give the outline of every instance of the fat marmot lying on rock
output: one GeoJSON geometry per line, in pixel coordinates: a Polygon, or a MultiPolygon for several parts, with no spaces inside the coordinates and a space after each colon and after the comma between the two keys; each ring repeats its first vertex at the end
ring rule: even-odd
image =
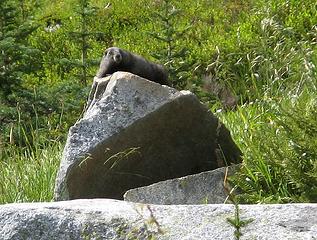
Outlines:
{"type": "Polygon", "coordinates": [[[169,85],[168,80],[168,75],[166,71],[163,66],[149,61],[137,55],[124,50],[117,47],[111,47],[106,49],[104,53],[103,57],[101,61],[99,70],[96,75],[99,78],[105,77],[107,75],[115,73],[113,72],[122,71],[129,72],[149,80],[163,85],[169,85]]]}

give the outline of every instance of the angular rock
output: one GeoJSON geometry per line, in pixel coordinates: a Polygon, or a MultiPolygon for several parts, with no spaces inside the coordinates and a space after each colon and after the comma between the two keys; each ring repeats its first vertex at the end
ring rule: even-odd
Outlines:
{"type": "MultiPolygon", "coordinates": [[[[234,235],[235,228],[226,219],[234,219],[236,208],[232,205],[217,204],[197,205],[148,205],[105,199],[95,199],[91,200],[78,200],[47,203],[29,203],[0,205],[0,240],[26,240],[95,239],[115,240],[136,239],[179,240],[196,240],[225,239],[232,240],[236,239],[234,235]]],[[[278,204],[274,205],[240,205],[240,220],[248,223],[240,228],[242,235],[239,240],[256,239],[292,240],[305,239],[316,239],[317,233],[317,204],[278,204]]]]}
{"type": "Polygon", "coordinates": [[[179,178],[177,178],[160,182],[147,186],[129,190],[124,195],[124,200],[134,202],[150,204],[175,205],[180,204],[219,204],[223,203],[227,200],[228,192],[230,188],[227,182],[226,185],[227,190],[225,189],[224,184],[225,176],[233,175],[232,174],[237,166],[232,166],[230,167],[225,167],[179,178]]]}
{"type": "Polygon", "coordinates": [[[196,96],[188,91],[181,91],[149,81],[132,74],[123,72],[117,72],[109,77],[102,79],[95,78],[87,109],[83,117],[70,129],[57,178],[55,190],[55,199],[60,200],[101,197],[106,198],[122,199],[123,194],[129,189],[147,185],[164,180],[184,176],[225,166],[225,162],[239,162],[241,153],[231,138],[229,131],[220,122],[205,106],[200,103],[196,96]]]}

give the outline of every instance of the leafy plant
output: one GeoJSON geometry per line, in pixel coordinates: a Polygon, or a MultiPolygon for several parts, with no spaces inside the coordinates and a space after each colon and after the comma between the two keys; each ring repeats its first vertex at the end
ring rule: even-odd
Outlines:
{"type": "Polygon", "coordinates": [[[234,205],[235,209],[235,214],[234,218],[227,218],[227,220],[235,229],[234,233],[235,237],[236,240],[239,240],[242,235],[241,228],[242,228],[253,221],[253,219],[243,220],[240,217],[240,211],[239,206],[236,202],[234,205]]]}
{"type": "Polygon", "coordinates": [[[150,35],[156,39],[164,44],[165,49],[163,49],[158,53],[154,54],[154,57],[161,60],[167,68],[172,86],[181,89],[185,87],[187,83],[188,76],[187,72],[190,68],[190,63],[186,63],[184,60],[186,56],[188,49],[184,46],[180,46],[176,43],[180,41],[191,26],[188,26],[180,30],[177,26],[177,18],[181,12],[181,9],[176,9],[171,0],[163,0],[162,6],[160,10],[154,13],[154,15],[158,20],[161,29],[158,30],[158,32],[151,32],[150,35]]]}
{"type": "Polygon", "coordinates": [[[244,163],[241,172],[231,180],[244,192],[238,198],[239,202],[253,203],[260,202],[317,202],[316,187],[317,180],[316,155],[316,129],[317,125],[316,116],[316,98],[314,92],[305,91],[301,95],[294,98],[285,99],[278,103],[271,101],[269,103],[262,105],[262,111],[259,111],[259,106],[250,106],[248,110],[244,109],[239,109],[239,117],[244,120],[238,131],[241,131],[239,141],[244,154],[244,163]],[[246,116],[252,112],[253,111],[252,115],[246,116]]]}
{"type": "Polygon", "coordinates": [[[88,81],[88,77],[92,78],[93,76],[88,75],[88,68],[92,65],[97,65],[99,61],[95,60],[90,60],[88,57],[88,51],[91,47],[89,43],[91,38],[96,37],[102,38],[105,34],[101,32],[93,32],[88,30],[89,24],[92,24],[92,17],[96,15],[98,8],[91,6],[89,0],[79,0],[79,9],[75,10],[78,16],[78,20],[80,23],[80,30],[78,31],[69,32],[69,34],[74,43],[80,47],[81,53],[81,60],[69,60],[65,58],[61,59],[61,64],[66,65],[70,65],[74,67],[78,67],[81,69],[81,73],[76,76],[80,78],[80,83],[84,86],[86,86],[88,81]]]}

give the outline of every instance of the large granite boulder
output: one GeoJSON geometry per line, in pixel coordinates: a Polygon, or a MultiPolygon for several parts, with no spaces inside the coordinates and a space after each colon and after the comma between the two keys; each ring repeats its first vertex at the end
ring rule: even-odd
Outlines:
{"type": "Polygon", "coordinates": [[[124,200],[134,202],[150,204],[174,205],[181,204],[187,204],[191,205],[196,204],[219,204],[229,202],[228,195],[232,189],[227,181],[227,177],[233,174],[240,167],[236,165],[233,165],[229,167],[225,167],[179,178],[171,179],[152,184],[152,185],[141,187],[129,190],[124,194],[124,200]]]}
{"type": "Polygon", "coordinates": [[[123,72],[117,72],[109,77],[101,79],[95,78],[89,100],[87,109],[82,118],[70,129],[57,178],[55,190],[55,200],[62,200],[84,198],[107,198],[122,199],[125,192],[129,189],[147,185],[164,180],[214,169],[232,163],[241,162],[241,152],[232,140],[229,132],[219,120],[189,91],[181,91],[149,81],[132,74],[123,72]]]}
{"type": "MultiPolygon", "coordinates": [[[[233,220],[237,216],[235,207],[231,205],[218,204],[196,205],[147,205],[108,199],[95,199],[91,200],[77,200],[48,203],[27,203],[0,205],[0,240],[7,240],[78,240],[94,239],[115,240],[139,239],[176,240],[202,240],[219,239],[234,240],[236,227],[229,223],[229,219],[233,220]]],[[[240,205],[239,219],[241,226],[239,231],[242,235],[239,240],[253,239],[282,240],[316,239],[317,233],[317,204],[278,204],[274,205],[240,205]]]]}

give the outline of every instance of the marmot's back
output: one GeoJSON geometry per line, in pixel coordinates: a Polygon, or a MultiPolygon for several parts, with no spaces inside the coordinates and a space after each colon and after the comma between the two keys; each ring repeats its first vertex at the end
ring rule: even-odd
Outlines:
{"type": "Polygon", "coordinates": [[[122,49],[115,47],[111,47],[106,50],[103,57],[101,61],[99,70],[96,76],[100,78],[104,77],[108,74],[112,74],[117,71],[124,71],[132,73],[149,80],[160,84],[169,85],[168,80],[168,76],[167,72],[163,66],[149,61],[138,55],[134,54],[122,49]]]}

